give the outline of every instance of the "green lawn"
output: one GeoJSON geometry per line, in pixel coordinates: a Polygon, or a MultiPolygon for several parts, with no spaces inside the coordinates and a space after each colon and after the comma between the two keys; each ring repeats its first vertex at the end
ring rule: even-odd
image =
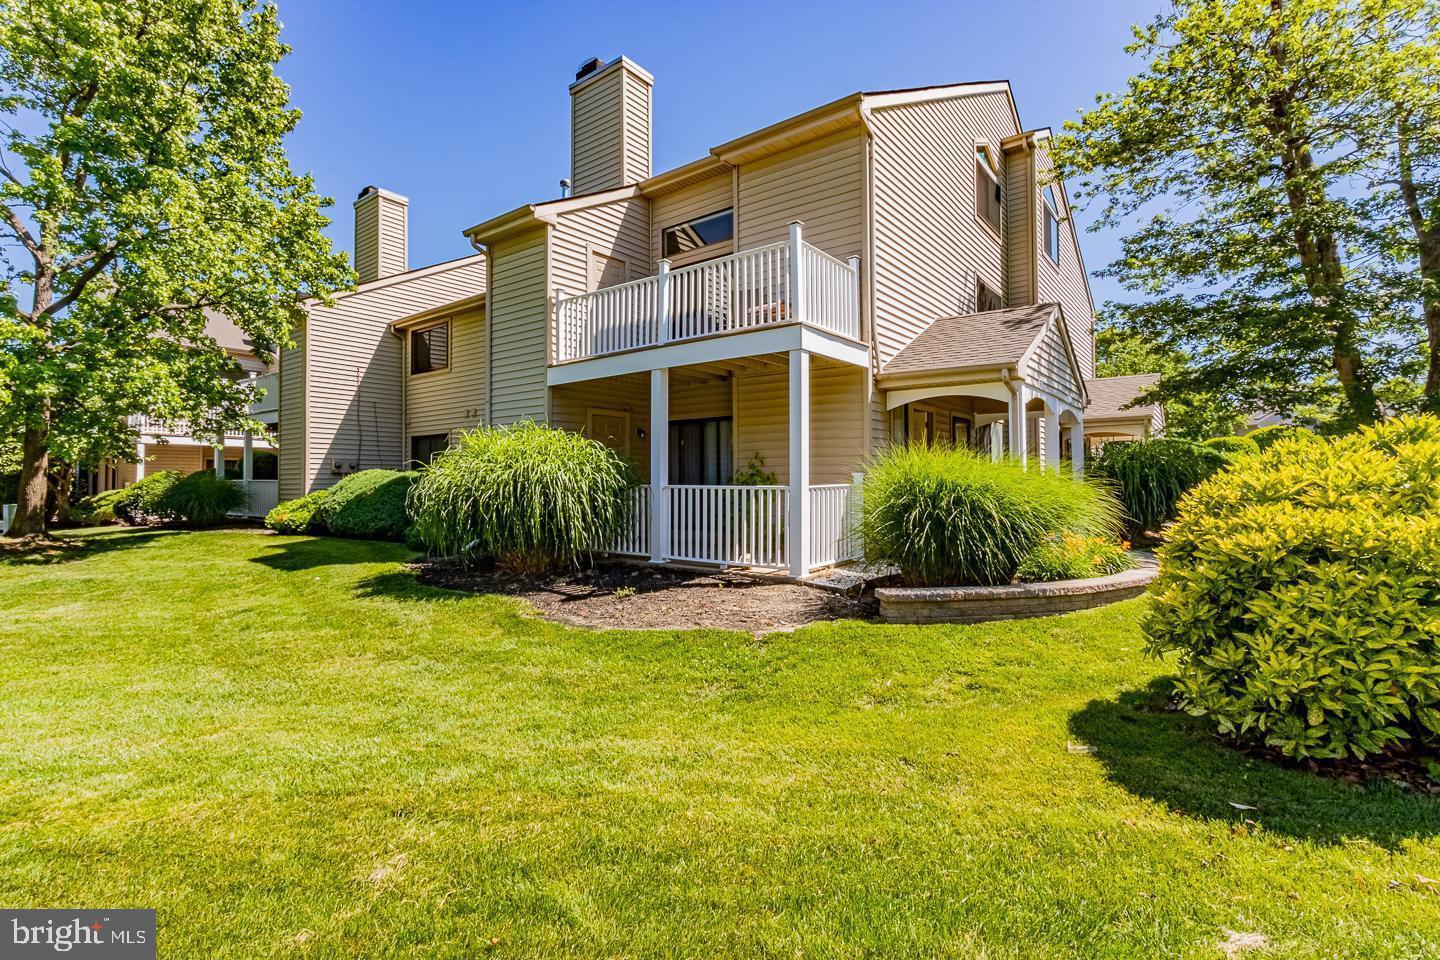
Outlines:
{"type": "Polygon", "coordinates": [[[158,907],[161,957],[864,957],[1220,957],[1225,930],[1263,934],[1270,946],[1245,957],[1434,957],[1440,949],[1440,890],[1416,876],[1440,878],[1440,802],[1383,788],[1360,790],[1249,760],[1213,744],[1196,723],[1162,710],[1164,666],[1145,657],[1137,628],[1143,601],[1054,619],[977,627],[889,627],[839,622],[761,639],[727,632],[609,633],[572,630],[531,619],[512,601],[420,588],[400,564],[409,553],[393,545],[232,533],[103,532],[83,557],[50,563],[0,562],[0,906],[158,907]]]}

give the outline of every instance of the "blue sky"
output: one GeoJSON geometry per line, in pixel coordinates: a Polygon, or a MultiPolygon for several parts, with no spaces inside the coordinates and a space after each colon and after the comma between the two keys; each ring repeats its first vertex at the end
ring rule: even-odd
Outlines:
{"type": "MultiPolygon", "coordinates": [[[[654,160],[657,172],[700,157],[718,143],[856,91],[990,79],[1011,79],[1024,125],[1059,127],[1102,91],[1118,89],[1136,66],[1123,52],[1131,24],[1154,16],[1163,0],[1011,0],[1007,2],[879,2],[666,4],[417,2],[389,3],[372,0],[279,0],[285,38],[295,52],[279,67],[305,117],[289,143],[294,166],[315,173],[320,191],[335,198],[331,235],[339,247],[354,249],[350,204],[359,188],[371,182],[409,196],[412,267],[468,254],[461,229],[523,203],[557,196],[559,178],[568,175],[569,81],[584,58],[628,55],[655,75],[654,160]]],[[[1091,271],[1109,262],[1117,248],[1114,236],[1083,234],[1082,247],[1091,271]]],[[[1097,303],[1118,294],[1114,286],[1092,277],[1097,303]]]]}

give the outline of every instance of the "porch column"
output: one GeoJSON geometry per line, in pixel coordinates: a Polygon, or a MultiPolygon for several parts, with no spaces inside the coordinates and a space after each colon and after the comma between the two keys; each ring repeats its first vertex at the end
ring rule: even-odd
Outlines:
{"type": "Polygon", "coordinates": [[[1071,465],[1075,476],[1080,477],[1084,475],[1085,459],[1085,448],[1083,430],[1083,420],[1078,420],[1069,427],[1069,432],[1071,448],[1071,465]]]}
{"type": "Polygon", "coordinates": [[[216,476],[223,479],[225,473],[224,456],[224,446],[213,446],[214,456],[214,471],[216,476]]]}
{"type": "Polygon", "coordinates": [[[1058,410],[1054,410],[1047,404],[1043,419],[1043,470],[1058,470],[1061,458],[1060,415],[1058,410]]]}
{"type": "Polygon", "coordinates": [[[243,436],[243,448],[241,469],[243,482],[247,491],[253,478],[253,434],[248,429],[243,436]]]}
{"type": "Polygon", "coordinates": [[[651,371],[650,390],[650,429],[651,563],[663,563],[668,559],[670,524],[666,490],[669,480],[668,454],[669,450],[669,369],[655,369],[651,371]]]}
{"type": "MultiPolygon", "coordinates": [[[[135,480],[137,482],[143,479],[145,474],[145,444],[143,440],[138,440],[136,444],[136,457],[135,480]]],[[[118,476],[118,464],[117,466],[117,478],[118,476]]]]}
{"type": "Polygon", "coordinates": [[[1026,405],[1028,399],[1025,384],[1015,384],[1009,403],[1007,439],[1008,439],[1010,456],[1023,466],[1027,466],[1027,422],[1026,405]]]}
{"type": "Polygon", "coordinates": [[[789,352],[789,520],[787,538],[787,551],[791,576],[799,578],[808,574],[810,519],[809,485],[810,479],[810,352],[797,349],[789,352]]]}

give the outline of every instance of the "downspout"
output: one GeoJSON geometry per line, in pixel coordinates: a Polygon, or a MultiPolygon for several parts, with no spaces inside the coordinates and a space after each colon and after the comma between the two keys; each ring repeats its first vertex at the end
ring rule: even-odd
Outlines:
{"type": "Polygon", "coordinates": [[[486,388],[484,396],[484,409],[482,422],[485,427],[492,426],[492,402],[493,380],[492,372],[493,354],[493,326],[491,319],[493,260],[490,248],[485,244],[479,242],[472,236],[467,236],[469,243],[476,252],[485,256],[486,273],[485,324],[486,339],[485,350],[485,372],[486,388]]]}

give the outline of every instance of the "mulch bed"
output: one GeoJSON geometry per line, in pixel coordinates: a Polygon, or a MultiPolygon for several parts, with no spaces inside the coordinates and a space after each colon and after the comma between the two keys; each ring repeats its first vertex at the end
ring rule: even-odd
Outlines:
{"type": "Polygon", "coordinates": [[[840,592],[733,572],[703,572],[620,563],[604,563],[585,570],[553,576],[530,577],[493,569],[466,570],[447,562],[427,561],[410,565],[422,583],[444,588],[513,596],[530,603],[549,619],[573,625],[609,629],[671,629],[716,628],[762,633],[793,628],[819,620],[873,618],[876,610],[872,595],[840,592]]]}

